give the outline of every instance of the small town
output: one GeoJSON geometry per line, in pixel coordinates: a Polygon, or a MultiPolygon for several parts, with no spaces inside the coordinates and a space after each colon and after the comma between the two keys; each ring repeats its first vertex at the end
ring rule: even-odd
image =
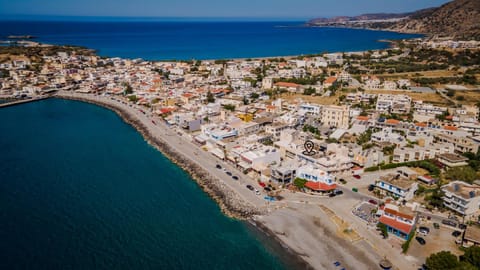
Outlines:
{"type": "MultiPolygon", "coordinates": [[[[447,38],[419,38],[391,42],[390,48],[381,50],[265,58],[173,61],[154,61],[101,57],[89,49],[71,46],[55,46],[28,41],[12,46],[0,46],[0,107],[63,95],[90,97],[115,103],[133,110],[157,128],[168,130],[185,145],[191,145],[192,154],[212,159],[214,166],[211,170],[239,192],[240,196],[268,212],[276,211],[277,215],[302,212],[330,226],[337,236],[356,248],[372,250],[373,258],[402,269],[420,268],[429,257],[445,250],[458,257],[480,243],[480,41],[454,41],[447,38]]],[[[278,238],[287,237],[285,229],[274,225],[272,230],[280,232],[278,238]]],[[[257,219],[269,219],[268,214],[257,219]]]]}

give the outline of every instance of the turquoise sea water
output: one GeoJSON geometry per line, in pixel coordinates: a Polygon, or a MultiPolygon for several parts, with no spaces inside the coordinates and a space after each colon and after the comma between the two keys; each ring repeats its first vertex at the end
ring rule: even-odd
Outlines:
{"type": "Polygon", "coordinates": [[[270,252],[244,224],[224,216],[214,202],[180,169],[144,141],[140,134],[120,119],[115,113],[97,106],[74,101],[51,99],[0,109],[0,269],[285,269],[278,256],[270,252]]]}
{"type": "Polygon", "coordinates": [[[387,39],[399,39],[417,37],[421,35],[404,34],[382,31],[374,31],[357,29],[335,28],[303,27],[304,22],[299,21],[295,22],[270,21],[256,22],[160,21],[98,21],[94,20],[88,21],[4,21],[0,20],[0,38],[4,38],[10,35],[35,35],[38,41],[55,44],[67,44],[84,46],[97,50],[99,55],[112,57],[141,58],[149,60],[188,59],[248,58],[252,57],[285,56],[325,52],[356,51],[387,48],[389,44],[378,40],[387,39]]]}

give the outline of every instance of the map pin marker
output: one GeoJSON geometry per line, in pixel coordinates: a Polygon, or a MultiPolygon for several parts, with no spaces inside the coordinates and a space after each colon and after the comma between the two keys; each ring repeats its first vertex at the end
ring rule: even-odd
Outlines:
{"type": "Polygon", "coordinates": [[[304,143],[304,147],[305,149],[304,154],[311,155],[312,155],[316,152],[313,151],[314,147],[314,143],[313,142],[309,140],[304,143]]]}

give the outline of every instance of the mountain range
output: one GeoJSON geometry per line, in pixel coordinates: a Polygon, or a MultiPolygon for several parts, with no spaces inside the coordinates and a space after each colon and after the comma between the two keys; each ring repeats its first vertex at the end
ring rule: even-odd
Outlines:
{"type": "Polygon", "coordinates": [[[480,0],[454,0],[439,7],[429,8],[407,13],[385,13],[365,14],[357,16],[341,16],[330,18],[318,18],[310,20],[306,24],[309,26],[329,26],[340,27],[363,28],[394,31],[408,33],[420,33],[430,35],[449,36],[456,39],[473,39],[480,40],[480,0]]]}

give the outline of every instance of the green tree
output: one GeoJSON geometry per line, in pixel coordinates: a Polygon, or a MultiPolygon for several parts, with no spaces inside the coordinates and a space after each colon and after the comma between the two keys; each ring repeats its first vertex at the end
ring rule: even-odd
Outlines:
{"type": "Polygon", "coordinates": [[[448,251],[440,251],[442,252],[435,253],[429,256],[426,260],[426,265],[428,269],[435,270],[450,270],[455,269],[460,266],[460,264],[457,257],[453,254],[448,251]]]}
{"type": "Polygon", "coordinates": [[[255,99],[259,98],[259,94],[257,93],[251,93],[250,98],[255,99]]]}
{"type": "Polygon", "coordinates": [[[456,167],[448,169],[446,173],[446,177],[453,180],[458,180],[463,181],[468,183],[472,183],[477,177],[477,173],[472,167],[468,166],[464,166],[460,167],[456,167]]]}
{"type": "Polygon", "coordinates": [[[243,103],[244,105],[248,105],[249,103],[249,102],[246,96],[243,96],[243,103]]]}
{"type": "Polygon", "coordinates": [[[466,262],[470,264],[478,269],[480,269],[480,247],[478,246],[471,246],[465,250],[465,252],[463,256],[461,256],[461,260],[466,262]]]}
{"type": "Polygon", "coordinates": [[[300,189],[304,188],[306,183],[307,183],[307,180],[300,178],[299,179],[298,177],[294,179],[294,185],[300,189]]]}
{"type": "Polygon", "coordinates": [[[235,109],[235,105],[231,104],[226,104],[222,106],[227,110],[229,110],[233,112],[235,109]]]}
{"type": "Polygon", "coordinates": [[[138,97],[135,95],[130,95],[132,96],[128,96],[128,98],[130,102],[134,102],[134,103],[138,101],[138,97]]]}
{"type": "Polygon", "coordinates": [[[357,138],[357,143],[358,145],[362,145],[370,141],[371,140],[372,130],[370,129],[368,129],[357,138]]]}
{"type": "Polygon", "coordinates": [[[213,94],[209,91],[207,93],[207,102],[209,103],[213,103],[215,100],[215,98],[213,94]]]}
{"type": "Polygon", "coordinates": [[[125,84],[124,82],[124,95],[128,95],[133,93],[133,90],[130,84],[126,82],[125,84]]]}
{"type": "Polygon", "coordinates": [[[377,226],[377,227],[380,231],[384,239],[388,238],[388,230],[386,225],[382,223],[378,223],[377,226]]]}
{"type": "Polygon", "coordinates": [[[309,88],[305,88],[303,94],[306,95],[311,95],[317,92],[316,91],[313,87],[307,87],[309,88]]]}

